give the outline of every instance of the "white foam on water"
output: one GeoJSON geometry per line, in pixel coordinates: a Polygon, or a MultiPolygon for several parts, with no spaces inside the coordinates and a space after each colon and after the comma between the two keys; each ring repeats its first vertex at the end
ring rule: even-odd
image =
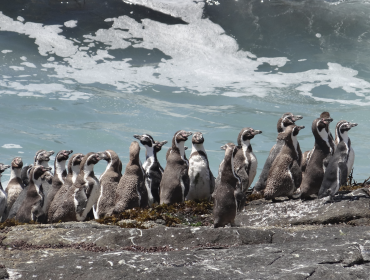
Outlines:
{"type": "Polygon", "coordinates": [[[77,26],[77,22],[79,21],[76,20],[69,20],[71,21],[64,22],[64,26],[66,26],[68,28],[73,28],[77,26]]]}
{"type": "Polygon", "coordinates": [[[0,52],[5,53],[3,54],[14,52],[11,50],[3,50],[0,52]]]}
{"type": "MultiPolygon", "coordinates": [[[[265,63],[277,67],[283,67],[290,59],[283,57],[257,57],[252,53],[240,50],[235,39],[225,34],[225,30],[208,19],[202,17],[204,2],[168,0],[133,0],[124,2],[142,5],[184,20],[189,24],[168,25],[148,19],[143,19],[139,22],[127,16],[105,19],[106,22],[113,22],[111,28],[99,30],[93,34],[84,35],[85,41],[91,44],[80,46],[81,42],[74,38],[68,39],[61,35],[62,30],[60,25],[49,26],[36,23],[15,21],[0,12],[0,30],[16,32],[34,38],[40,54],[44,56],[52,54],[65,58],[63,65],[49,58],[43,69],[53,69],[55,73],[48,76],[56,78],[65,84],[72,80],[82,84],[98,83],[113,86],[122,91],[131,92],[141,91],[143,87],[155,85],[184,88],[188,91],[199,95],[222,94],[229,97],[248,97],[253,96],[264,98],[279,92],[284,88],[293,88],[298,93],[318,101],[332,102],[366,106],[370,105],[368,90],[370,83],[357,77],[358,72],[335,63],[328,63],[327,69],[316,69],[295,73],[272,73],[257,71],[259,66],[265,63]],[[140,67],[132,67],[130,59],[116,60],[108,51],[115,49],[124,49],[131,47],[150,50],[158,49],[171,58],[165,59],[158,63],[144,64],[140,67]],[[358,98],[350,100],[343,100],[332,98],[313,97],[312,90],[319,86],[327,86],[333,89],[339,88],[349,93],[355,94],[358,98]],[[107,49],[97,51],[91,50],[96,43],[103,43],[107,49]],[[222,91],[227,86],[227,92],[222,91]]],[[[62,99],[84,98],[88,95],[71,91],[59,84],[59,93],[62,99]]],[[[35,89],[32,84],[24,85],[8,82],[6,87],[15,86],[15,89],[31,92],[35,89]]],[[[51,93],[50,90],[37,90],[41,94],[51,93]]],[[[13,70],[24,70],[13,65],[13,70]]]]}
{"type": "Polygon", "coordinates": [[[32,68],[36,68],[35,64],[28,62],[23,62],[19,64],[32,68]]]}
{"type": "Polygon", "coordinates": [[[10,149],[14,148],[21,149],[22,147],[20,145],[16,144],[5,144],[1,147],[3,148],[10,149]]]}
{"type": "Polygon", "coordinates": [[[25,68],[24,67],[14,66],[10,66],[8,67],[16,71],[23,71],[25,68]]]}
{"type": "Polygon", "coordinates": [[[24,22],[24,18],[20,16],[18,16],[17,19],[18,21],[23,22],[24,22]]]}

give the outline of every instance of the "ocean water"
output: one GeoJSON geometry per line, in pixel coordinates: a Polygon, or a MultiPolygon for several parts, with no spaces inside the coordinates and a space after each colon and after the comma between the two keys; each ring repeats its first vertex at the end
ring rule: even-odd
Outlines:
{"type": "MultiPolygon", "coordinates": [[[[310,123],[324,111],[329,111],[334,119],[331,128],[333,134],[336,122],[343,119],[360,124],[349,132],[356,155],[354,170],[354,179],[361,181],[369,177],[370,139],[369,123],[370,115],[370,1],[308,1],[188,0],[84,0],[15,0],[0,2],[0,161],[8,165],[15,156],[21,156],[25,164],[32,163],[35,152],[40,149],[53,150],[72,149],[76,152],[88,153],[112,149],[118,153],[124,165],[128,162],[128,149],[134,134],[148,133],[160,141],[167,140],[170,144],[174,133],[180,129],[203,132],[211,169],[215,176],[224,154],[219,147],[227,142],[234,141],[243,126],[263,130],[251,142],[259,163],[257,178],[277,136],[276,121],[285,112],[303,115],[303,119],[296,124],[307,126],[298,136],[302,151],[312,149],[314,142],[310,123]]],[[[164,167],[168,143],[158,157],[164,167]]],[[[106,166],[105,161],[96,165],[96,174],[101,174],[106,166]]],[[[10,171],[3,174],[3,184],[9,179],[10,171]]],[[[145,152],[142,148],[141,158],[143,162],[145,152]]],[[[192,148],[190,139],[186,145],[192,148]]]]}

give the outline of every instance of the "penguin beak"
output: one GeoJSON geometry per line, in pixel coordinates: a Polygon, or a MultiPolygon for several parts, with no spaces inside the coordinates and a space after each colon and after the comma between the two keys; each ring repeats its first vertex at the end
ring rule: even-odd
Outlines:
{"type": "Polygon", "coordinates": [[[298,129],[301,130],[305,128],[305,126],[297,126],[298,129]]]}
{"type": "Polygon", "coordinates": [[[327,122],[330,123],[334,120],[331,118],[327,118],[325,119],[323,120],[327,122]]]}
{"type": "Polygon", "coordinates": [[[263,132],[260,130],[253,130],[255,131],[251,134],[255,135],[260,134],[263,132]]]}
{"type": "Polygon", "coordinates": [[[191,133],[193,132],[186,132],[186,131],[182,133],[182,136],[184,137],[188,137],[193,134],[191,133]]]}
{"type": "Polygon", "coordinates": [[[223,150],[226,150],[227,148],[227,144],[224,145],[220,147],[222,151],[223,150]]]}
{"type": "Polygon", "coordinates": [[[354,127],[358,125],[357,123],[350,123],[350,127],[354,127]]]}
{"type": "Polygon", "coordinates": [[[43,169],[43,172],[51,171],[53,169],[50,167],[43,167],[42,171],[43,169]]]}
{"type": "Polygon", "coordinates": [[[139,140],[139,142],[142,136],[140,135],[135,134],[134,136],[133,134],[133,137],[139,140]]]}
{"type": "Polygon", "coordinates": [[[7,170],[6,169],[10,168],[10,165],[3,165],[0,167],[1,171],[7,170]]]}
{"type": "Polygon", "coordinates": [[[297,121],[302,119],[304,117],[300,115],[294,115],[293,117],[293,121],[297,121]]]}

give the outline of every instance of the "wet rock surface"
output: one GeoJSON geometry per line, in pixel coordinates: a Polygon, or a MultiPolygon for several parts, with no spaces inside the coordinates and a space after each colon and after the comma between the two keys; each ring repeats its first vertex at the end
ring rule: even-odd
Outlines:
{"type": "Polygon", "coordinates": [[[168,227],[158,224],[149,229],[123,228],[91,222],[79,223],[64,223],[48,225],[24,225],[8,228],[0,232],[0,279],[143,279],[253,279],[367,279],[370,271],[370,250],[369,199],[368,195],[358,195],[353,199],[347,199],[353,194],[346,194],[341,201],[325,204],[325,200],[299,201],[289,201],[274,203],[262,200],[250,203],[244,212],[238,215],[239,227],[229,228],[194,227],[184,226],[168,227]]]}

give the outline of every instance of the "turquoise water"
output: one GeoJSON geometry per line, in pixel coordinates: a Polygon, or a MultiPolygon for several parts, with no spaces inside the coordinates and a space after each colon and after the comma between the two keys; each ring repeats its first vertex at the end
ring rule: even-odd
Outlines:
{"type": "MultiPolygon", "coordinates": [[[[76,1],[41,0],[37,1],[18,0],[13,3],[0,3],[0,162],[7,164],[16,156],[22,156],[24,163],[32,163],[35,152],[40,149],[53,150],[69,149],[84,153],[114,149],[125,164],[128,160],[128,149],[134,134],[148,133],[159,141],[171,141],[173,134],[180,129],[203,132],[211,169],[215,175],[223,156],[220,146],[227,142],[234,141],[242,127],[251,127],[264,131],[252,140],[253,149],[259,162],[257,177],[277,136],[276,122],[285,111],[304,116],[298,125],[305,125],[298,138],[303,151],[311,149],[314,143],[311,128],[312,121],[323,111],[329,111],[334,119],[331,129],[333,134],[336,122],[343,119],[360,124],[349,132],[355,152],[354,177],[360,181],[369,177],[370,139],[369,125],[370,85],[370,60],[368,55],[370,46],[370,4],[365,1],[316,2],[312,1],[216,1],[164,0],[100,1],[96,0],[76,1]]],[[[168,143],[159,155],[159,159],[164,167],[168,143]]],[[[96,173],[101,174],[107,165],[103,162],[96,165],[96,173]]],[[[9,178],[9,171],[3,174],[3,182],[9,178]]]]}

